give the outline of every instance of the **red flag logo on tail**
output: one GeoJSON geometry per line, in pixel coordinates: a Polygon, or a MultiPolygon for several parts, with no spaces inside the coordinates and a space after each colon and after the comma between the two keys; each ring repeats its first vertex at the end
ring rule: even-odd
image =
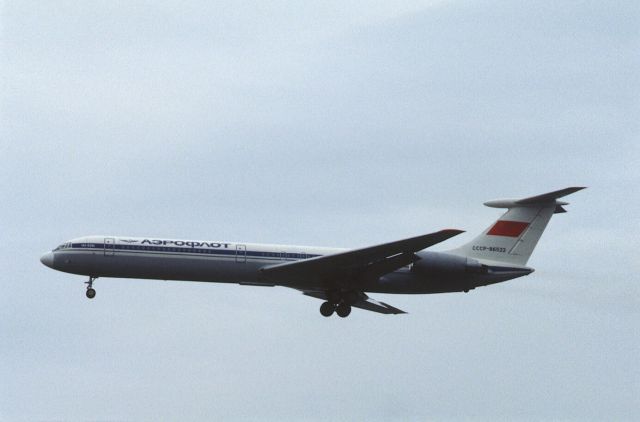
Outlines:
{"type": "Polygon", "coordinates": [[[514,237],[519,237],[522,233],[529,225],[529,223],[523,222],[511,221],[503,220],[499,220],[487,233],[487,235],[499,236],[514,237]]]}

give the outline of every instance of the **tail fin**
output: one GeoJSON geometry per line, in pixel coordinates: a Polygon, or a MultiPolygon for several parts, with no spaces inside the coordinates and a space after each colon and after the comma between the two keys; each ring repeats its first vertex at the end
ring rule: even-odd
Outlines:
{"type": "Polygon", "coordinates": [[[525,265],[553,214],[567,212],[562,206],[569,204],[556,199],[584,189],[584,187],[572,187],[536,196],[520,199],[486,201],[485,206],[509,209],[499,219],[471,242],[449,252],[459,255],[518,265],[525,265]]]}

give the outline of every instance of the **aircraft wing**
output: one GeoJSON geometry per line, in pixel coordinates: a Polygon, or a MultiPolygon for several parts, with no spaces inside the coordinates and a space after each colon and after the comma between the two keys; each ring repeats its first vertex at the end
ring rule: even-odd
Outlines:
{"type": "MultiPolygon", "coordinates": [[[[364,293],[360,292],[358,295],[358,301],[351,306],[360,308],[366,310],[384,314],[405,314],[406,312],[385,303],[377,301],[371,298],[364,293]]],[[[328,298],[326,292],[314,291],[303,291],[304,295],[317,298],[323,300],[327,300],[328,298]]]]}
{"type": "Polygon", "coordinates": [[[301,280],[318,282],[317,286],[322,286],[323,282],[330,280],[351,280],[372,277],[376,278],[419,260],[416,252],[446,240],[463,232],[462,230],[447,229],[432,233],[387,243],[313,258],[304,260],[279,264],[263,267],[260,271],[265,278],[284,283],[294,283],[301,280]]]}

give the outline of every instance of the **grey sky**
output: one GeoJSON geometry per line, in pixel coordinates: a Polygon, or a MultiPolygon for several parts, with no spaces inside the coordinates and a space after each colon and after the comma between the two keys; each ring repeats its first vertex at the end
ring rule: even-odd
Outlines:
{"type": "Polygon", "coordinates": [[[640,415],[640,307],[639,126],[640,7],[637,2],[498,2],[488,1],[338,2],[52,2],[5,1],[1,10],[2,125],[0,135],[0,266],[0,419],[198,420],[225,419],[271,420],[578,419],[637,419],[640,415]],[[41,253],[72,237],[102,233],[356,247],[452,227],[469,231],[441,246],[448,248],[468,240],[500,215],[481,204],[489,199],[537,194],[573,185],[590,186],[569,198],[569,214],[554,216],[529,264],[538,270],[531,276],[464,294],[420,296],[373,295],[411,314],[391,317],[355,310],[347,320],[319,316],[319,302],[283,288],[264,289],[215,284],[99,279],[95,301],[85,300],[83,278],[50,271],[37,261],[41,253]]]}

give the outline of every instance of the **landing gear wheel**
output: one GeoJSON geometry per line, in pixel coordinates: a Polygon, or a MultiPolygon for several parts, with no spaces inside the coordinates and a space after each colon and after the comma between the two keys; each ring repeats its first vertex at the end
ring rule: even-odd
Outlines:
{"type": "Polygon", "coordinates": [[[323,302],[321,306],[320,307],[320,312],[323,316],[328,317],[329,317],[333,314],[335,309],[334,305],[329,302],[323,302]]]}
{"type": "Polygon", "coordinates": [[[86,296],[87,298],[91,299],[95,297],[96,293],[96,292],[92,287],[93,282],[98,278],[96,277],[90,276],[88,281],[84,283],[87,285],[86,296]]]}
{"type": "Polygon", "coordinates": [[[336,314],[342,318],[343,318],[347,317],[351,312],[351,306],[347,304],[341,303],[336,309],[336,314]]]}

